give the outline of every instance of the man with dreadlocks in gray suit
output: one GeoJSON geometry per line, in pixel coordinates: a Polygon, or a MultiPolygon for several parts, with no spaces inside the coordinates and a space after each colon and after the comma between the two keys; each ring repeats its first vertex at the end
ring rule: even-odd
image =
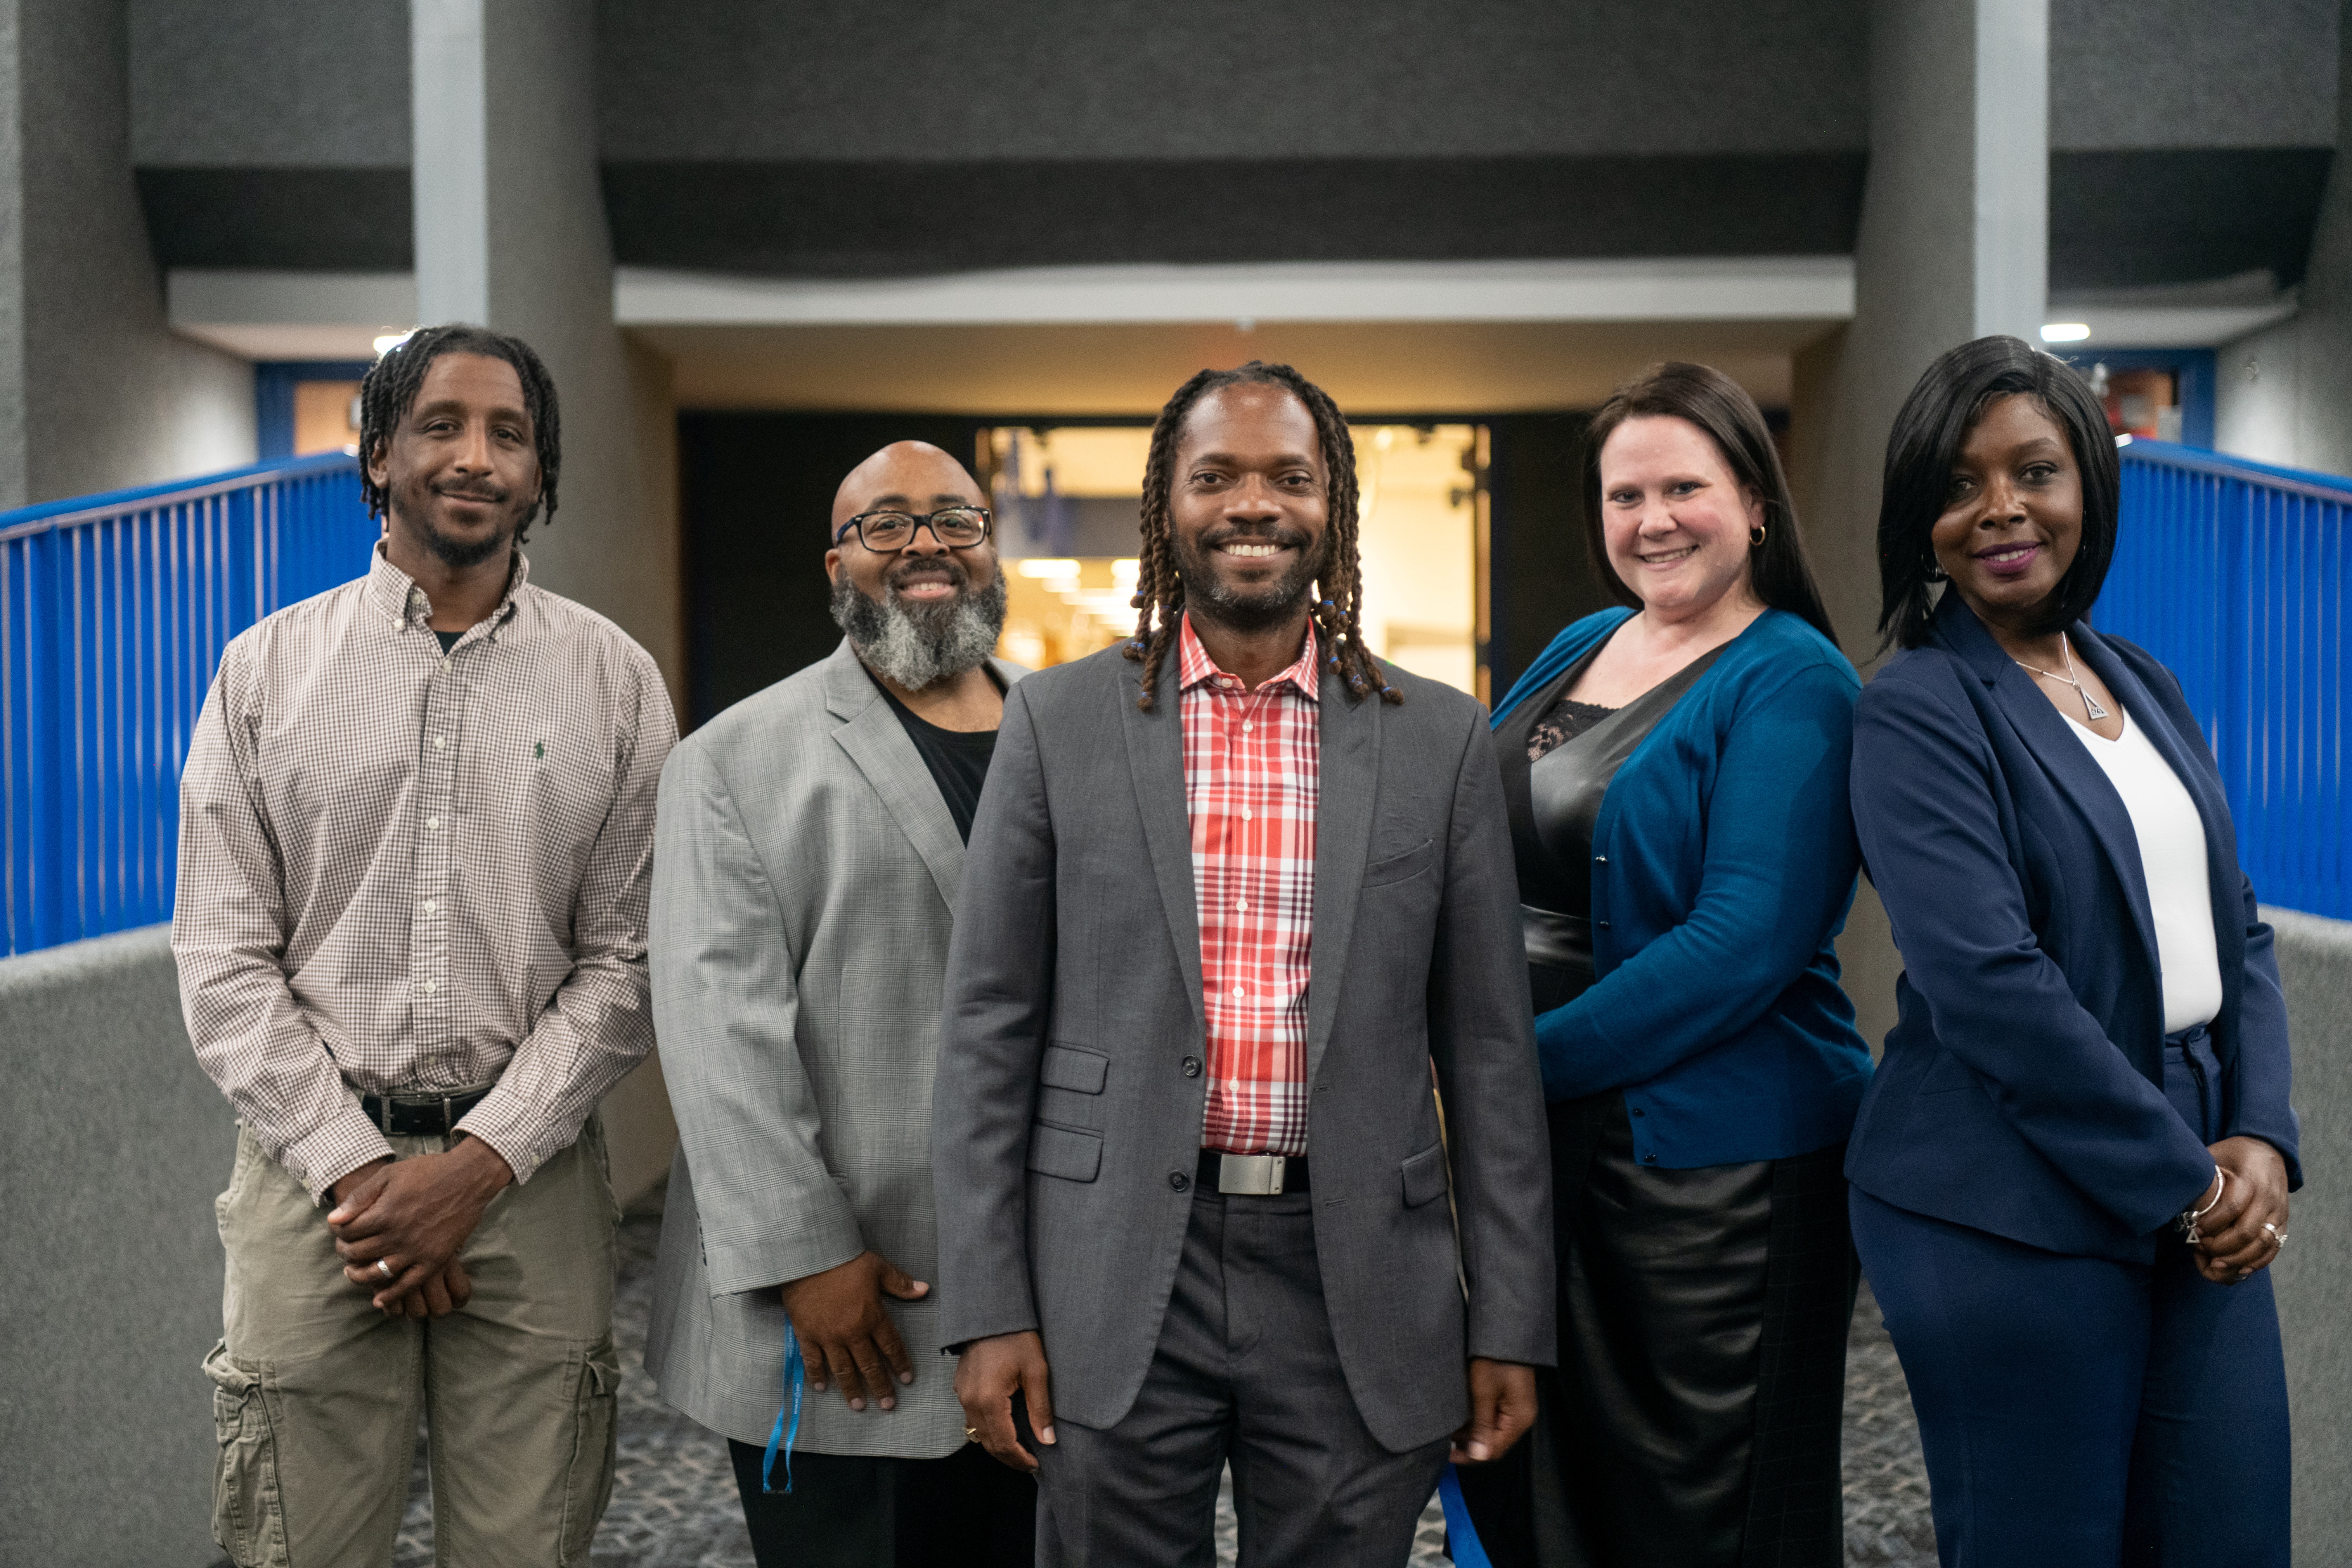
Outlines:
{"type": "Polygon", "coordinates": [[[759,1563],[1025,1566],[1033,1558],[1035,1488],[971,1449],[939,1351],[929,1106],[941,983],[968,832],[1015,667],[992,658],[1007,601],[981,490],[954,458],[925,443],[900,442],[875,453],[842,482],[824,557],[845,641],[832,656],[728,710],[681,744],[661,779],[650,940],[654,1016],[681,1139],[667,1193],[646,1362],[667,1400],[728,1438],[759,1563]],[[792,1453],[768,1458],[782,1391],[788,1320],[806,1361],[808,1394],[792,1453]]]}
{"type": "Polygon", "coordinates": [[[963,1348],[956,1388],[976,1438],[1006,1463],[1039,1474],[1041,1564],[1186,1564],[1206,1562],[1220,1470],[1232,1464],[1244,1565],[1400,1563],[1444,1462],[1499,1458],[1532,1418],[1535,1366],[1554,1359],[1549,1163],[1505,807],[1482,709],[1465,694],[1374,661],[1361,638],[1353,444],[1331,399],[1287,366],[1254,363],[1187,382],[1159,416],[1145,479],[1138,637],[1129,647],[1032,677],[1012,691],[965,867],[933,1104],[942,1340],[963,1348]]]}

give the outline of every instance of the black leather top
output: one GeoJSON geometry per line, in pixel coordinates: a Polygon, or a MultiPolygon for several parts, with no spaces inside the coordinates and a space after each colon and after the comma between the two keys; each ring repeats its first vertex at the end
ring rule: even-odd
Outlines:
{"type": "Polygon", "coordinates": [[[1510,812],[1528,963],[1573,976],[1570,995],[1593,982],[1591,916],[1593,832],[1607,789],[1616,772],[1722,651],[1711,649],[1622,709],[1601,710],[1564,698],[1600,651],[1599,647],[1515,710],[1498,735],[1507,801],[1510,812]],[[1528,739],[1541,721],[1568,737],[1532,763],[1528,759],[1528,739]]]}

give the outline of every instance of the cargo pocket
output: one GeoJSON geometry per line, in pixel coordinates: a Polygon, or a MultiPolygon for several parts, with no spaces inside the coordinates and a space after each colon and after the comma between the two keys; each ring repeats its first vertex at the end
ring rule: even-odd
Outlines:
{"type": "Polygon", "coordinates": [[[278,1489],[274,1436],[260,1373],[236,1366],[227,1355],[225,1340],[216,1343],[204,1362],[204,1371],[214,1384],[214,1409],[218,1449],[214,1490],[214,1538],[236,1568],[284,1568],[289,1562],[278,1489]]]}
{"type": "Polygon", "coordinates": [[[609,1501],[615,1468],[617,1391],[621,1373],[613,1337],[608,1333],[590,1348],[584,1359],[575,1397],[574,1447],[567,1474],[560,1536],[560,1563],[586,1563],[594,1531],[609,1501]]]}

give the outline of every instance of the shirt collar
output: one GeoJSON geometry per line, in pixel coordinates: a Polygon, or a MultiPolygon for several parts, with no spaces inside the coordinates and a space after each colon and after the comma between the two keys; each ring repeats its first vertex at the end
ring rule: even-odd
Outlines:
{"type": "MultiPolygon", "coordinates": [[[[1221,679],[1239,683],[1218,668],[1196,637],[1187,611],[1181,619],[1178,643],[1180,691],[1221,679]]],[[[1310,617],[1298,659],[1258,689],[1264,690],[1287,684],[1300,696],[1312,702],[1318,700],[1317,671],[1318,646],[1316,628],[1310,617]]]]}
{"type": "MultiPolygon", "coordinates": [[[[431,611],[428,596],[411,576],[390,562],[381,538],[373,547],[365,591],[370,607],[383,616],[395,630],[428,627],[431,611]]],[[[528,578],[528,558],[517,548],[505,594],[487,622],[497,627],[514,613],[517,599],[528,578]]]]}

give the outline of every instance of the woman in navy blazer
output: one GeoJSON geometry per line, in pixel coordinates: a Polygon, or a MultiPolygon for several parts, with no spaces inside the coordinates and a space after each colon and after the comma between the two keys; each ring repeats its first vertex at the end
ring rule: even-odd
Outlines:
{"type": "Polygon", "coordinates": [[[1539,1373],[1539,1430],[1517,1456],[1462,1481],[1494,1561],[1717,1568],[1766,1561],[1790,1568],[1841,1563],[1838,1438],[1845,1340],[1857,1278],[1846,1228],[1842,1148],[1870,1070],[1831,946],[1852,899],[1859,861],[1845,791],[1856,677],[1836,646],[1798,539],[1784,478],[1761,414],[1737,384],[1704,366],[1668,363],[1618,390],[1587,434],[1589,542],[1624,605],[1570,626],[1496,709],[1553,1151],[1561,1344],[1559,1373],[1539,1373]]]}
{"type": "Polygon", "coordinates": [[[2287,1238],[2287,1193],[2299,1184],[2285,1013],[2268,929],[2259,919],[2213,759],[2172,675],[2145,651],[2087,626],[2117,529],[2118,465],[2103,411],[2074,371],[2013,338],[1986,338],[1954,350],[1928,369],[1895,421],[1879,528],[1885,630],[1903,646],[1862,694],[1853,760],[1853,802],[1865,860],[1905,959],[1898,1016],[1849,1147],[1853,1235],[1908,1377],[1928,1467],[1940,1554],[1945,1564],[2286,1564],[2289,1488],[2284,1370],[2267,1267],[2287,1238]]]}

